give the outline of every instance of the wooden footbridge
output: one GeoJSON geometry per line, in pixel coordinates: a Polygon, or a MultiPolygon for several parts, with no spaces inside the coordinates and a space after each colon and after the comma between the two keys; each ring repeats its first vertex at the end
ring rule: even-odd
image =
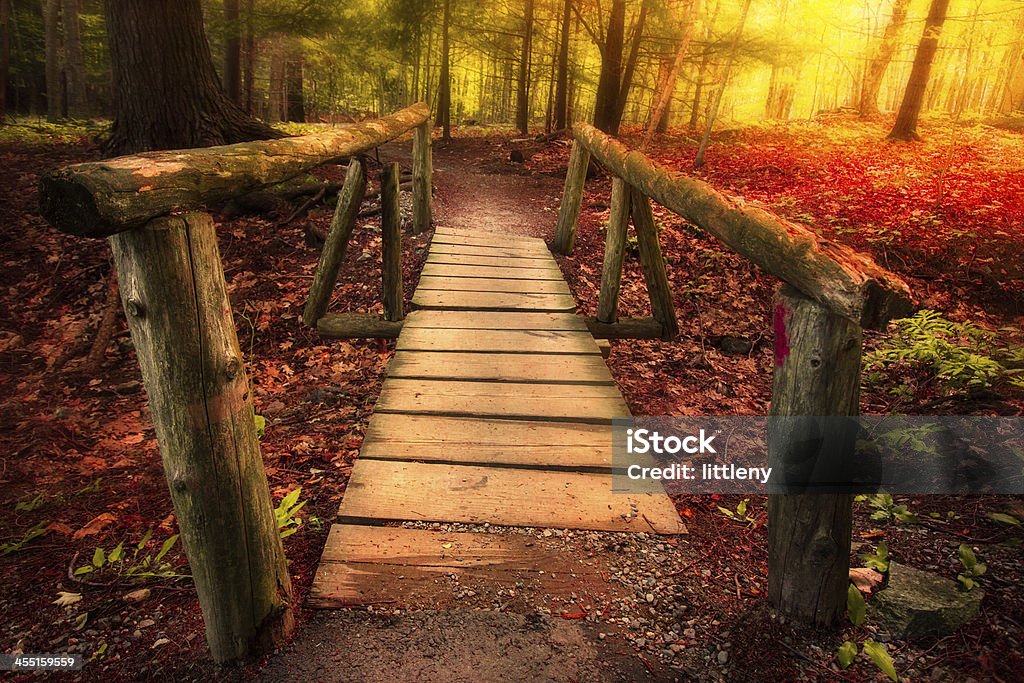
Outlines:
{"type": "MultiPolygon", "coordinates": [[[[890,318],[910,311],[908,286],[871,259],[692,178],[669,172],[590,126],[577,126],[552,248],[570,254],[588,167],[595,160],[614,177],[598,311],[591,319],[576,315],[574,302],[544,240],[500,234],[498,225],[475,231],[437,228],[408,316],[402,294],[399,170],[393,163],[381,170],[383,316],[326,311],[366,187],[365,153],[413,131],[413,233],[432,228],[431,130],[427,105],[419,104],[384,118],[305,136],[193,150],[148,153],[57,169],[40,182],[41,211],[51,224],[72,235],[110,238],[123,303],[148,394],[168,483],[215,660],[226,663],[271,650],[293,631],[293,593],[257,440],[250,386],[238,344],[211,215],[191,211],[287,180],[323,164],[346,162],[348,171],[302,319],[326,337],[397,337],[397,348],[316,577],[311,603],[330,606],[405,599],[441,573],[471,571],[491,582],[553,562],[520,534],[440,533],[430,524],[410,529],[401,522],[479,524],[677,534],[686,532],[668,496],[611,494],[610,419],[629,415],[594,338],[674,338],[678,328],[650,201],[681,216],[784,282],[775,302],[776,357],[771,415],[856,415],[863,327],[882,329],[890,318]],[[632,221],[651,304],[650,318],[619,319],[617,304],[627,230],[632,221]]],[[[851,496],[833,494],[769,496],[769,602],[792,618],[824,625],[834,623],[845,607],[851,528],[851,496]]],[[[800,452],[790,434],[776,430],[768,440],[777,458],[800,452]]]]}

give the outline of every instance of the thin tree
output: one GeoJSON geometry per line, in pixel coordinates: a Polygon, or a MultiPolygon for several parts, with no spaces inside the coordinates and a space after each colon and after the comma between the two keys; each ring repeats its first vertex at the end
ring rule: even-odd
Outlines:
{"type": "Polygon", "coordinates": [[[451,0],[444,0],[443,7],[442,38],[442,50],[438,94],[438,104],[437,119],[442,128],[442,140],[451,141],[451,87],[450,64],[450,46],[451,0]]]}
{"type": "Polygon", "coordinates": [[[600,130],[613,135],[618,132],[615,123],[617,103],[622,80],[622,53],[625,36],[625,21],[626,9],[625,0],[612,0],[608,25],[603,42],[597,41],[601,55],[601,67],[595,103],[594,126],[600,130]]]}
{"type": "Polygon", "coordinates": [[[896,50],[898,37],[906,20],[910,0],[894,0],[891,10],[891,15],[875,52],[868,63],[864,77],[859,102],[859,115],[864,116],[876,115],[879,111],[877,100],[883,78],[896,50]]]}
{"type": "Polygon", "coordinates": [[[246,0],[245,9],[245,31],[243,45],[243,53],[245,66],[242,87],[242,107],[246,113],[252,115],[254,106],[254,97],[256,50],[254,0],[246,0]]]}
{"type": "Polygon", "coordinates": [[[559,38],[559,45],[554,112],[554,129],[559,130],[566,128],[567,122],[568,96],[568,78],[570,34],[570,26],[572,6],[572,0],[564,0],[559,38]]]}
{"type": "Polygon", "coordinates": [[[922,37],[917,49],[908,82],[894,126],[888,136],[891,140],[903,141],[920,140],[917,125],[929,79],[932,65],[947,12],[950,0],[932,0],[926,20],[922,37]]]}
{"type": "Polygon", "coordinates": [[[617,96],[615,102],[614,117],[612,121],[612,130],[617,133],[622,121],[638,60],[639,51],[646,25],[646,21],[650,7],[650,0],[643,0],[638,15],[634,29],[629,54],[625,63],[617,96]]]}
{"type": "Polygon", "coordinates": [[[114,121],[110,136],[103,146],[105,153],[112,155],[148,150],[198,147],[283,136],[279,132],[250,117],[224,94],[215,69],[206,37],[200,0],[104,0],[103,5],[108,34],[113,79],[114,121]]]}
{"type": "Polygon", "coordinates": [[[60,42],[60,0],[42,0],[44,36],[46,96],[48,120],[53,121],[63,117],[63,83],[60,60],[61,47],[60,42]]]}
{"type": "Polygon", "coordinates": [[[240,4],[239,0],[224,0],[224,61],[223,78],[224,88],[228,98],[243,107],[242,93],[241,56],[242,51],[241,38],[241,27],[240,4]]]}
{"type": "Polygon", "coordinates": [[[710,141],[712,130],[719,111],[722,98],[730,77],[732,68],[737,56],[742,36],[752,0],[745,0],[728,59],[724,69],[720,86],[716,92],[705,123],[705,129],[694,163],[694,168],[699,168],[705,164],[705,154],[710,141]]]}
{"type": "Polygon", "coordinates": [[[524,32],[520,57],[517,90],[516,124],[520,132],[524,135],[528,134],[529,124],[529,103],[530,67],[532,52],[534,25],[534,0],[524,0],[524,32]]]}
{"type": "Polygon", "coordinates": [[[664,120],[671,102],[680,73],[688,52],[694,29],[697,6],[697,0],[687,0],[684,13],[684,26],[671,67],[665,73],[664,78],[659,84],[659,93],[652,109],[647,129],[641,146],[642,150],[648,146],[664,120]]]}
{"type": "Polygon", "coordinates": [[[66,103],[67,115],[72,118],[83,118],[88,115],[88,99],[86,89],[85,66],[81,38],[80,13],[80,0],[61,0],[61,13],[63,32],[64,64],[66,93],[66,103]]]}
{"type": "Polygon", "coordinates": [[[10,44],[9,37],[11,9],[10,0],[0,0],[0,123],[5,122],[7,107],[7,86],[10,58],[10,44]]]}

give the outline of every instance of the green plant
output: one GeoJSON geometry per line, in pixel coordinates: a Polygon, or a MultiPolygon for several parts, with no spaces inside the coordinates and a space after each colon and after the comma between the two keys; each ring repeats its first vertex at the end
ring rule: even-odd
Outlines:
{"type": "Polygon", "coordinates": [[[298,502],[298,499],[301,493],[301,487],[298,487],[286,495],[275,509],[275,516],[280,534],[282,539],[287,537],[297,532],[303,523],[302,519],[297,517],[297,513],[305,506],[307,501],[298,502]]]}
{"type": "Polygon", "coordinates": [[[15,512],[30,512],[37,509],[46,503],[47,497],[43,494],[38,494],[34,497],[23,501],[19,501],[15,506],[15,512]]]}
{"type": "Polygon", "coordinates": [[[185,578],[189,575],[177,573],[172,562],[164,561],[165,557],[177,543],[180,537],[176,534],[166,539],[155,555],[144,552],[152,536],[152,530],[149,530],[142,539],[134,546],[130,556],[126,553],[123,541],[107,552],[100,546],[95,548],[90,562],[73,570],[73,576],[80,577],[87,575],[101,573],[114,575],[113,582],[124,580],[136,581],[157,578],[169,579],[178,578],[185,578]]]}
{"type": "Polygon", "coordinates": [[[878,384],[885,380],[885,374],[894,370],[928,371],[949,389],[956,391],[986,389],[1008,375],[1009,371],[998,361],[991,357],[995,334],[971,322],[958,323],[948,320],[933,310],[922,310],[911,317],[893,321],[891,337],[873,351],[864,355],[865,380],[867,384],[878,384]]]}
{"type": "Polygon", "coordinates": [[[855,501],[864,502],[874,509],[870,516],[871,520],[888,522],[895,518],[904,523],[916,524],[921,521],[916,514],[909,512],[906,505],[895,503],[893,497],[887,493],[859,495],[855,497],[855,501]]]}
{"type": "Polygon", "coordinates": [[[747,515],[749,499],[744,499],[738,503],[735,511],[729,509],[722,506],[717,506],[717,509],[724,515],[733,521],[744,522],[755,524],[756,520],[752,517],[747,515]]]}
{"type": "Polygon", "coordinates": [[[964,569],[957,577],[965,590],[970,591],[979,584],[975,580],[987,572],[987,566],[983,563],[979,562],[973,550],[966,544],[960,544],[958,552],[959,559],[964,569]]]}
{"type": "MultiPolygon", "coordinates": [[[[885,646],[870,639],[865,639],[859,643],[855,640],[846,640],[839,648],[836,654],[836,658],[841,668],[845,670],[851,665],[862,648],[864,653],[874,662],[877,667],[893,681],[898,681],[898,676],[892,659],[885,646]]],[[[866,618],[866,604],[862,594],[854,585],[850,583],[847,594],[847,614],[850,621],[856,629],[862,625],[866,618]]]]}
{"type": "Polygon", "coordinates": [[[1020,527],[1022,522],[1012,515],[1005,513],[991,512],[986,514],[986,517],[996,522],[1013,526],[1020,527]]]}
{"type": "Polygon", "coordinates": [[[25,546],[33,540],[45,534],[49,524],[49,520],[44,520],[26,531],[24,535],[19,539],[12,540],[0,545],[0,557],[22,550],[25,546]]]}
{"type": "Polygon", "coordinates": [[[874,553],[859,554],[860,559],[865,563],[865,566],[884,574],[889,570],[889,553],[886,543],[882,540],[876,548],[874,553]]]}
{"type": "Polygon", "coordinates": [[[262,439],[264,437],[266,430],[266,419],[262,416],[254,413],[254,422],[258,439],[262,439]]]}

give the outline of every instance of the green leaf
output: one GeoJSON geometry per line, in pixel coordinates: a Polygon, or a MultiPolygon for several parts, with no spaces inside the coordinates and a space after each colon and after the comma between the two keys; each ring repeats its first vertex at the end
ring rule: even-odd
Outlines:
{"type": "Polygon", "coordinates": [[[893,661],[886,649],[884,645],[877,643],[872,640],[865,640],[863,644],[864,650],[880,670],[884,673],[893,681],[898,681],[898,676],[895,669],[893,661]]]}
{"type": "Polygon", "coordinates": [[[989,513],[985,516],[994,521],[1005,524],[1016,526],[1021,526],[1021,522],[1015,517],[1011,515],[1003,513],[989,513]]]}
{"type": "Polygon", "coordinates": [[[959,558],[962,565],[969,571],[973,570],[977,563],[977,559],[975,554],[968,544],[960,544],[959,549],[959,558]]]}
{"type": "Polygon", "coordinates": [[[176,534],[167,539],[162,546],[161,549],[153,560],[154,563],[158,563],[171,549],[180,537],[176,534]]]}
{"type": "Polygon", "coordinates": [[[852,664],[858,653],[858,645],[854,642],[848,640],[841,645],[837,652],[836,657],[841,668],[845,670],[852,664]]]}
{"type": "Polygon", "coordinates": [[[973,589],[977,584],[973,579],[968,576],[964,574],[958,574],[957,578],[959,582],[963,585],[965,590],[969,591],[973,589]]]}
{"type": "Polygon", "coordinates": [[[106,559],[105,554],[102,547],[97,547],[94,552],[92,559],[92,565],[98,569],[103,567],[105,563],[106,559]]]}
{"type": "Polygon", "coordinates": [[[120,562],[123,558],[123,550],[124,542],[122,541],[110,552],[107,558],[108,563],[120,562]]]}
{"type": "Polygon", "coordinates": [[[151,538],[153,534],[153,530],[149,529],[143,537],[136,547],[138,551],[143,550],[151,538]]]}
{"type": "Polygon", "coordinates": [[[848,615],[851,622],[854,626],[860,626],[864,621],[866,614],[866,605],[863,596],[857,587],[850,583],[848,588],[847,605],[848,615]]]}
{"type": "Polygon", "coordinates": [[[290,510],[292,506],[296,503],[301,493],[301,487],[297,487],[285,496],[282,500],[279,507],[284,510],[290,510]]]}
{"type": "Polygon", "coordinates": [[[265,435],[266,429],[266,420],[263,416],[259,415],[254,415],[254,420],[257,436],[260,440],[265,435]]]}
{"type": "Polygon", "coordinates": [[[737,505],[736,512],[739,517],[745,517],[748,507],[747,501],[748,500],[744,499],[737,505]]]}
{"type": "Polygon", "coordinates": [[[735,518],[735,513],[731,510],[722,506],[717,506],[717,509],[725,515],[730,518],[735,518]]]}
{"type": "Polygon", "coordinates": [[[93,572],[93,567],[90,565],[87,565],[80,567],[74,571],[73,576],[80,576],[89,573],[93,572]]]}

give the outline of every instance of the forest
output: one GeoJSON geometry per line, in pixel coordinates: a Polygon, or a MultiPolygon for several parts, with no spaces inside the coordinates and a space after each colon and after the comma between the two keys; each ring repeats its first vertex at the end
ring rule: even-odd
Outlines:
{"type": "Polygon", "coordinates": [[[31,681],[55,671],[73,680],[462,681],[1015,681],[1024,673],[1024,0],[98,0],[0,0],[0,386],[0,670],[31,681]],[[626,447],[626,429],[675,430],[702,452],[637,456],[626,447]],[[697,483],[649,474],[679,464],[718,475],[697,483]]]}

